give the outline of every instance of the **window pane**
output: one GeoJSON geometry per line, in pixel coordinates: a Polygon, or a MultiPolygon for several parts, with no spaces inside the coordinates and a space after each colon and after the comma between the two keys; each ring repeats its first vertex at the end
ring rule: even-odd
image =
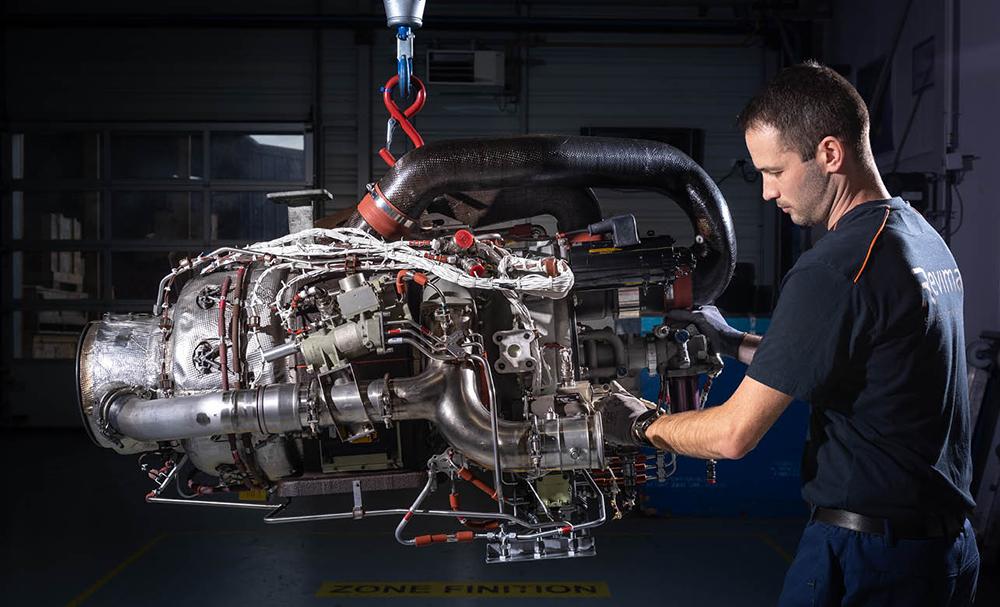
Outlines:
{"type": "Polygon", "coordinates": [[[254,241],[269,240],[288,233],[287,206],[272,203],[267,200],[264,192],[227,192],[212,194],[211,215],[211,230],[210,239],[215,240],[227,240],[232,239],[254,241]]]}
{"type": "Polygon", "coordinates": [[[26,300],[49,299],[77,299],[96,298],[100,296],[100,275],[99,254],[95,252],[65,251],[15,251],[12,256],[14,271],[14,298],[22,298],[26,300]]]}
{"type": "Polygon", "coordinates": [[[111,175],[113,179],[130,179],[197,180],[203,178],[203,142],[200,134],[171,133],[158,134],[146,133],[114,133],[111,137],[111,175]]]}
{"type": "Polygon", "coordinates": [[[112,199],[112,238],[119,239],[179,240],[198,239],[203,238],[203,226],[202,213],[203,195],[199,192],[114,192],[112,199]]]}
{"type": "Polygon", "coordinates": [[[58,192],[15,192],[11,193],[12,209],[12,235],[13,239],[42,240],[97,240],[100,236],[100,194],[96,192],[81,192],[62,191],[58,192]]]}
{"type": "Polygon", "coordinates": [[[17,358],[48,359],[75,359],[77,345],[81,333],[88,321],[99,318],[100,313],[76,310],[24,310],[15,312],[13,316],[15,334],[18,338],[14,353],[17,358]]]}
{"type": "Polygon", "coordinates": [[[198,254],[190,251],[162,252],[121,251],[111,253],[112,299],[155,301],[160,280],[185,257],[192,257],[198,254]]]}
{"type": "Polygon", "coordinates": [[[100,147],[98,134],[85,132],[70,132],[54,134],[40,134],[28,133],[21,136],[12,137],[13,147],[13,178],[36,179],[97,179],[99,175],[99,159],[100,147]]]}
{"type": "Polygon", "coordinates": [[[305,182],[305,135],[297,134],[268,135],[263,134],[220,133],[216,132],[211,134],[211,179],[221,179],[305,182]]]}

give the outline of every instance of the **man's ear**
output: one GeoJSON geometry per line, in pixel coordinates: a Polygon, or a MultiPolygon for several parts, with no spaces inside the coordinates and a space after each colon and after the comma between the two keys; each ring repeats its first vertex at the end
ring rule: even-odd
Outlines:
{"type": "Polygon", "coordinates": [[[827,174],[839,172],[844,164],[845,150],[843,143],[835,137],[831,136],[827,136],[820,141],[817,147],[815,157],[820,166],[827,174]]]}

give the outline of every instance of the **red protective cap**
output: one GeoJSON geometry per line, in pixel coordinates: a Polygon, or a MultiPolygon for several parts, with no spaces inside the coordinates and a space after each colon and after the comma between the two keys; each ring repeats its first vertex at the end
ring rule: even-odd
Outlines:
{"type": "Polygon", "coordinates": [[[471,276],[480,277],[484,277],[486,274],[486,268],[481,264],[477,263],[468,268],[468,272],[471,276]]]}
{"type": "Polygon", "coordinates": [[[461,229],[454,234],[454,243],[462,250],[467,250],[472,247],[475,242],[475,237],[469,230],[461,229]]]}

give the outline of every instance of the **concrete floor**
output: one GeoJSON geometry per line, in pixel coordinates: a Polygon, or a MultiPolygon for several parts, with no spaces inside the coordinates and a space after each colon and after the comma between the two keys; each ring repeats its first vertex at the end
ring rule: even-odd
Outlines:
{"type": "MultiPolygon", "coordinates": [[[[450,544],[417,549],[401,546],[391,537],[396,520],[378,519],[274,526],[262,523],[259,512],[145,504],[141,499],[148,487],[132,458],[95,448],[80,432],[31,432],[5,433],[0,440],[6,487],[15,489],[1,498],[3,546],[0,591],[2,605],[241,605],[468,605],[491,595],[488,605],[567,605],[566,597],[588,604],[736,605],[774,605],[802,527],[802,520],[664,519],[631,518],[611,522],[596,531],[597,557],[499,565],[485,565],[483,544],[450,544]],[[344,591],[379,595],[345,596],[344,591]]],[[[366,494],[367,507],[409,504],[414,492],[366,494]]]]}

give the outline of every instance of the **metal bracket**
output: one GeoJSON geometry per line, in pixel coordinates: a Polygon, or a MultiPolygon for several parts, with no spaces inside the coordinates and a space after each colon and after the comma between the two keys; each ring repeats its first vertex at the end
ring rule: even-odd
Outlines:
{"type": "Polygon", "coordinates": [[[493,342],[498,345],[499,355],[498,360],[494,361],[493,368],[497,373],[506,374],[529,372],[533,371],[536,361],[532,353],[535,336],[530,330],[497,331],[493,336],[493,342]]]}
{"type": "Polygon", "coordinates": [[[355,479],[352,483],[353,496],[354,500],[354,506],[352,512],[354,519],[360,519],[364,517],[364,511],[362,501],[362,496],[360,480],[355,479]]]}

